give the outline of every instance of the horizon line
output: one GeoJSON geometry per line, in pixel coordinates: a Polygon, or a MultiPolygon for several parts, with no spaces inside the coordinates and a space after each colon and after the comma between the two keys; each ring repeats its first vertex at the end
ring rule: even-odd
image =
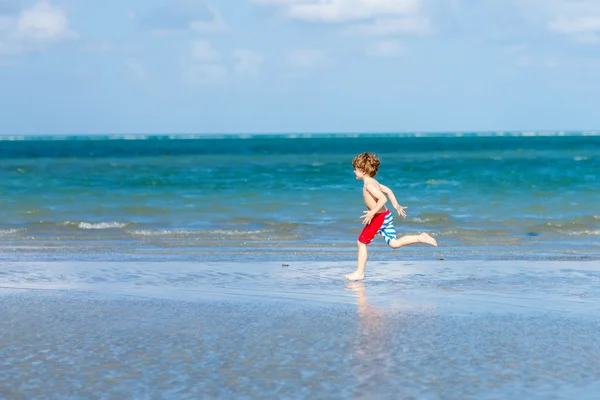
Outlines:
{"type": "Polygon", "coordinates": [[[122,133],[64,134],[0,134],[0,141],[37,140],[133,140],[166,139],[246,139],[258,137],[287,138],[327,138],[344,137],[348,138],[364,136],[379,137],[534,137],[539,136],[543,137],[562,136],[600,136],[600,130],[490,130],[488,131],[408,131],[386,132],[294,132],[268,133],[252,133],[248,132],[232,133],[122,133]]]}

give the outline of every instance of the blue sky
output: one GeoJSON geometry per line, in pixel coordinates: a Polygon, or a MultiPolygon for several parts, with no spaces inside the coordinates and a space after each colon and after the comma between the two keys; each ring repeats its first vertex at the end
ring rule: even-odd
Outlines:
{"type": "Polygon", "coordinates": [[[31,134],[289,132],[365,132],[511,130],[600,130],[598,95],[600,89],[600,0],[222,0],[218,1],[170,0],[88,1],[80,0],[0,0],[0,134],[31,134]]]}

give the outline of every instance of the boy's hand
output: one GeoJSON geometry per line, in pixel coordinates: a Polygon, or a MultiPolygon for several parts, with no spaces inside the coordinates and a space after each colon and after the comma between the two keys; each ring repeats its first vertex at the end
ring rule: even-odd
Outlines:
{"type": "Polygon", "coordinates": [[[409,207],[404,207],[398,204],[394,206],[394,207],[400,216],[402,216],[405,220],[407,216],[407,213],[403,210],[409,207]]]}
{"type": "Polygon", "coordinates": [[[359,218],[363,219],[362,224],[366,224],[365,225],[369,224],[374,216],[374,213],[371,211],[364,211],[363,213],[364,215],[359,218]]]}

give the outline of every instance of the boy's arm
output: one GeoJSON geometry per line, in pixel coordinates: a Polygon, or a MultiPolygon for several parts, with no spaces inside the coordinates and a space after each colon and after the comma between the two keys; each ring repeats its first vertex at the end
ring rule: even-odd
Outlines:
{"type": "Polygon", "coordinates": [[[363,224],[369,224],[377,211],[383,207],[387,203],[387,198],[381,190],[374,184],[370,183],[366,185],[366,189],[377,201],[377,202],[373,209],[364,212],[364,215],[360,218],[363,218],[363,224]]]}
{"type": "Polygon", "coordinates": [[[407,208],[402,206],[398,203],[392,190],[384,185],[380,184],[381,191],[386,194],[389,198],[393,206],[396,210],[398,214],[405,218],[406,218],[407,215],[404,209],[407,208]]]}

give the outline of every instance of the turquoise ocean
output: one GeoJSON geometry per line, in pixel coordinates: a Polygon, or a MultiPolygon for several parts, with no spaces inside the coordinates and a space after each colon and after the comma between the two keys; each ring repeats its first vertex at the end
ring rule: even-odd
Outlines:
{"type": "Polygon", "coordinates": [[[230,261],[354,260],[362,213],[361,182],[355,179],[351,162],[355,155],[367,151],[378,153],[382,163],[377,178],[393,190],[401,205],[409,207],[406,221],[395,215],[395,225],[400,235],[427,231],[438,240],[440,247],[413,246],[397,250],[388,249],[381,238],[374,239],[370,259],[453,259],[583,260],[600,259],[600,135],[582,132],[543,134],[514,132],[510,133],[309,135],[48,136],[0,136],[0,260],[131,260],[230,261]]]}

